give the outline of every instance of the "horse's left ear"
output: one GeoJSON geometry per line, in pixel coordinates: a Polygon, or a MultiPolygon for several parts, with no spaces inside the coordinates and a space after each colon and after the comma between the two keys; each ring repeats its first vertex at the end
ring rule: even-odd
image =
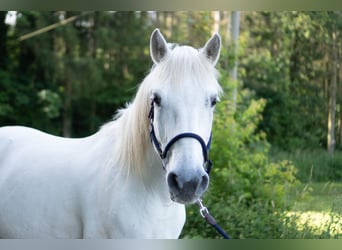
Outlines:
{"type": "Polygon", "coordinates": [[[150,51],[151,57],[154,63],[156,64],[160,62],[163,58],[165,58],[169,51],[166,40],[165,39],[159,30],[160,29],[155,29],[152,34],[150,40],[150,51]]]}
{"type": "Polygon", "coordinates": [[[205,45],[201,50],[201,51],[210,61],[215,66],[218,61],[220,53],[221,45],[221,40],[220,36],[216,33],[209,39],[205,45]]]}

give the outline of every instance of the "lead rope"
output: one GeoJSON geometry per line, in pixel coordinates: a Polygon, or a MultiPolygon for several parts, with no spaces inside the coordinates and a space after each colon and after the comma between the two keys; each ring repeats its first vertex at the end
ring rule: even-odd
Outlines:
{"type": "MultiPolygon", "coordinates": [[[[214,227],[219,234],[225,239],[231,239],[231,238],[218,224],[214,218],[209,212],[208,208],[204,205],[202,200],[203,199],[199,198],[196,203],[199,207],[199,211],[201,216],[205,219],[208,224],[214,227]]],[[[210,171],[212,167],[212,163],[211,160],[208,160],[207,167],[206,171],[209,176],[210,172],[210,171]]],[[[211,136],[210,139],[211,141],[211,136]]]]}
{"type": "Polygon", "coordinates": [[[231,239],[231,238],[218,224],[214,218],[209,212],[207,207],[203,205],[202,199],[198,199],[197,202],[196,202],[199,207],[200,215],[205,219],[207,223],[214,227],[219,234],[225,239],[231,239]]]}

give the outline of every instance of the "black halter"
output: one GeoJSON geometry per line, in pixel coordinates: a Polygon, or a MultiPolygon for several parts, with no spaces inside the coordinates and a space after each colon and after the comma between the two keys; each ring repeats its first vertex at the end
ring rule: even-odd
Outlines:
{"type": "MultiPolygon", "coordinates": [[[[212,135],[210,132],[210,137],[207,145],[202,138],[198,135],[194,133],[189,132],[181,133],[172,138],[167,144],[163,152],[160,143],[156,137],[154,129],[154,103],[152,100],[150,111],[148,117],[150,121],[149,129],[150,131],[150,135],[151,141],[162,160],[163,164],[163,168],[165,169],[164,160],[167,156],[168,152],[174,143],[183,138],[192,138],[197,140],[200,144],[202,148],[202,152],[204,159],[204,167],[208,175],[209,175],[212,165],[212,163],[208,155],[210,149],[212,137],[212,135]]],[[[217,223],[208,210],[203,204],[201,198],[197,202],[200,208],[200,213],[203,218],[212,226],[226,239],[230,239],[230,237],[217,223]]]]}
{"type": "MultiPolygon", "coordinates": [[[[162,160],[163,160],[167,157],[168,152],[174,143],[183,138],[192,138],[197,140],[200,144],[202,148],[202,152],[204,159],[204,165],[207,173],[209,174],[212,164],[211,159],[210,161],[208,154],[210,149],[212,136],[210,133],[210,137],[208,143],[206,144],[204,140],[198,135],[194,133],[189,132],[181,133],[172,138],[166,145],[164,150],[162,150],[161,145],[157,138],[155,134],[154,126],[153,121],[154,123],[154,103],[152,100],[150,111],[148,116],[150,123],[149,128],[151,141],[162,160]]],[[[165,167],[163,164],[163,168],[166,168],[165,167]]]]}

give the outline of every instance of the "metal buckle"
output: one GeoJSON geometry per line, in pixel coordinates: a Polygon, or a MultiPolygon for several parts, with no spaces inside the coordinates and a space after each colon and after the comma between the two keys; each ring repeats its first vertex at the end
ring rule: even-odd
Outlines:
{"type": "Polygon", "coordinates": [[[209,212],[207,208],[208,207],[205,207],[202,201],[202,199],[198,199],[197,202],[198,205],[200,209],[199,208],[200,213],[203,218],[206,218],[206,215],[210,213],[209,212]]]}

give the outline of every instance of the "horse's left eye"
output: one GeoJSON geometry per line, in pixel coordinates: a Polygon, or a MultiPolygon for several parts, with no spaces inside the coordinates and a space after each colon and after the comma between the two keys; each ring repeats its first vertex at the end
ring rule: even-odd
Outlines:
{"type": "Polygon", "coordinates": [[[214,97],[212,97],[211,100],[211,107],[213,107],[219,102],[219,98],[216,96],[214,97]]]}
{"type": "Polygon", "coordinates": [[[162,105],[161,104],[161,98],[158,94],[154,94],[152,98],[153,102],[158,106],[162,105]]]}

